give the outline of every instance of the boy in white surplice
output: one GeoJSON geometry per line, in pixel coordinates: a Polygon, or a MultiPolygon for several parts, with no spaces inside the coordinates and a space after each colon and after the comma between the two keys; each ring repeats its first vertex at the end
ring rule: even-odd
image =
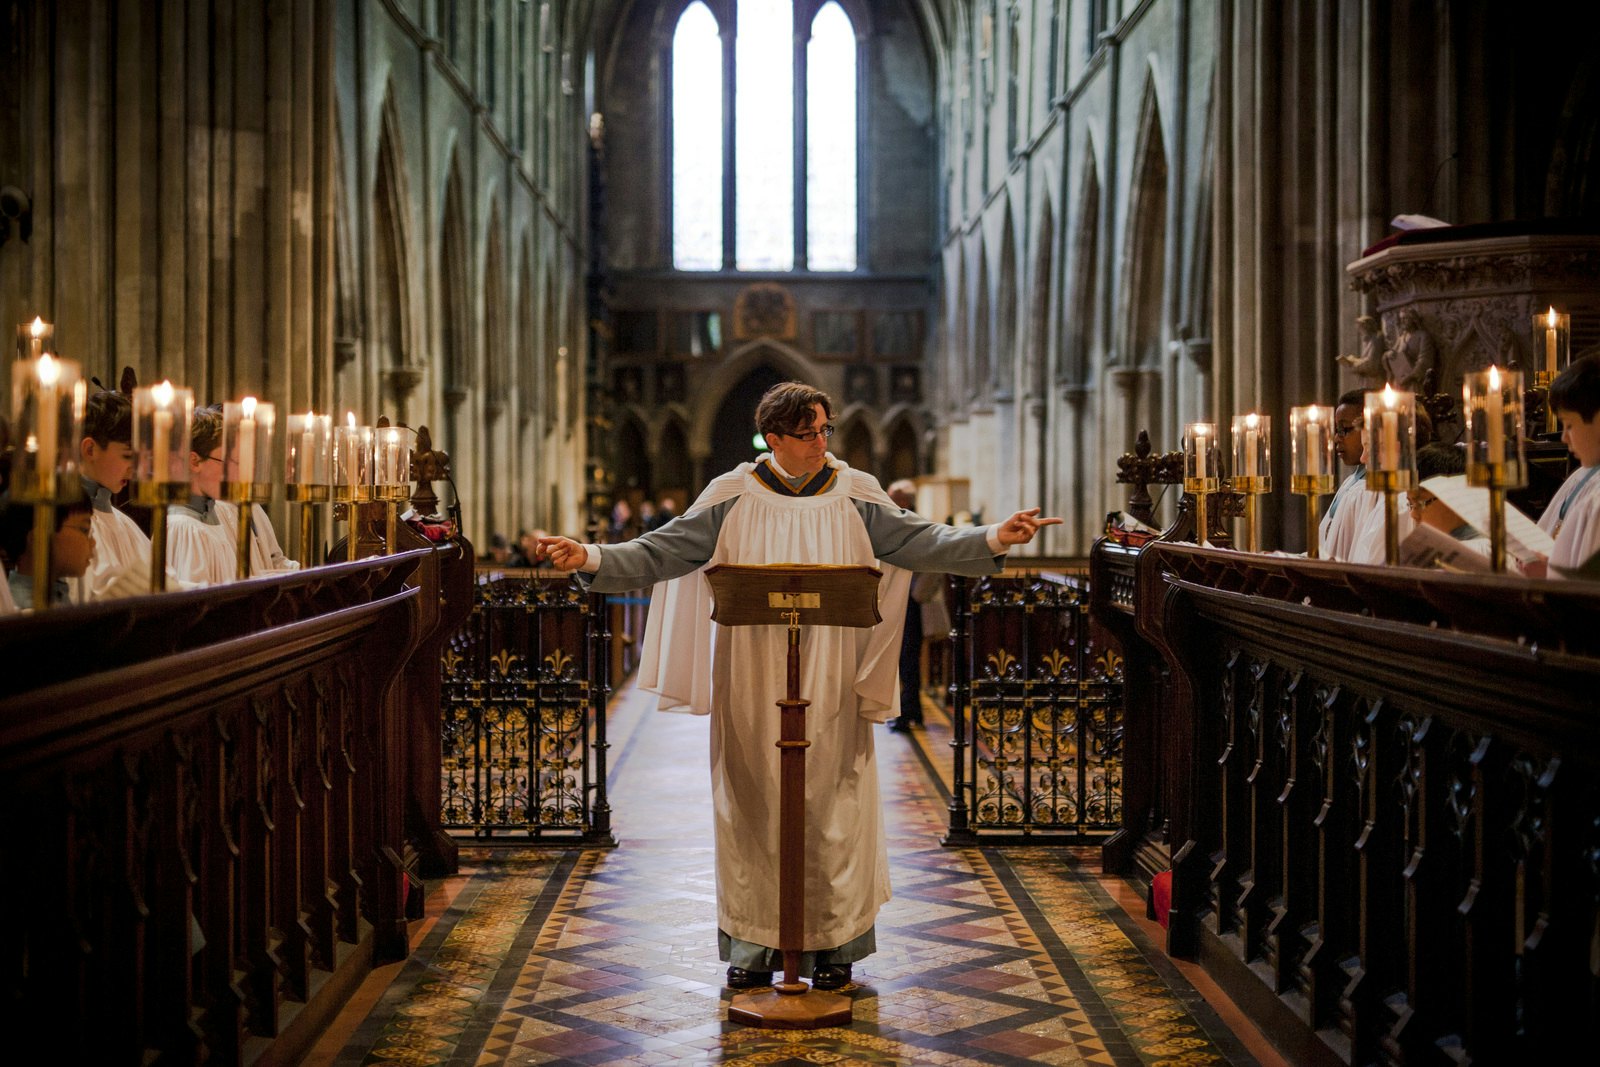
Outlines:
{"type": "Polygon", "coordinates": [[[911,570],[977,575],[998,573],[1009,545],[1028,543],[1042,526],[1061,522],[1030,508],[992,526],[959,529],[928,521],[895,505],[872,476],[852,469],[827,452],[832,406],[826,393],[790,381],[769,389],[758,406],[755,424],[772,452],[715,479],[683,516],[629,542],[601,547],[558,537],[540,539],[539,550],[559,568],[576,570],[598,592],[623,592],[655,583],[639,672],[639,687],[660,694],[660,707],[710,715],[720,951],[733,989],[765,986],[782,960],[777,947],[779,720],[773,709],[785,690],[786,635],[784,626],[718,627],[710,621],[710,590],[700,570],[710,564],[802,563],[872,565],[883,570],[878,606],[884,622],[869,630],[819,626],[803,631],[801,693],[809,699],[806,808],[806,911],[801,971],[820,989],[839,989],[851,980],[851,964],[874,951],[876,912],[890,897],[886,843],[881,816],[871,725],[888,720],[897,706],[898,658],[911,570]]]}

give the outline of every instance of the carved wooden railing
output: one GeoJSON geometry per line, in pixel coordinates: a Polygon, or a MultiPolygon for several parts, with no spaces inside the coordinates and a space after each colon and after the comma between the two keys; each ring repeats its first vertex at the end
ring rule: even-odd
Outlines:
{"type": "MultiPolygon", "coordinates": [[[[1168,950],[1198,959],[1296,1063],[1555,1062],[1587,1039],[1600,988],[1592,958],[1600,935],[1600,628],[1600,586],[1343,565],[1152,543],[1138,553],[1133,597],[1138,632],[1170,668],[1154,704],[1129,703],[1130,733],[1160,746],[1162,782],[1129,785],[1130,802],[1159,808],[1171,841],[1173,878],[1168,950]]],[[[1114,612],[1117,592],[1101,601],[1114,612]]]]}
{"type": "Polygon", "coordinates": [[[420,757],[407,721],[427,722],[438,704],[417,709],[404,673],[413,654],[432,640],[441,620],[441,570],[458,566],[459,546],[446,545],[213,588],[72,608],[0,621],[0,732],[0,906],[8,917],[0,942],[0,998],[19,1062],[128,1063],[294,1063],[374,962],[406,954],[409,839],[427,839],[426,794],[437,796],[437,770],[421,784],[411,779],[420,757]]]}

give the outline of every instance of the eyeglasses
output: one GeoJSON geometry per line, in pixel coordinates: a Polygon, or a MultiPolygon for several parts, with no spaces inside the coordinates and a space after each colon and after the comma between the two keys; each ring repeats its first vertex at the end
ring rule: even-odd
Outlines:
{"type": "Polygon", "coordinates": [[[1418,512],[1425,509],[1436,501],[1437,497],[1429,496],[1424,497],[1419,494],[1413,494],[1407,493],[1407,506],[1410,511],[1414,512],[1418,512]]]}
{"type": "Polygon", "coordinates": [[[783,436],[788,436],[798,441],[808,443],[815,440],[820,432],[821,436],[826,439],[831,438],[836,430],[832,424],[826,424],[818,431],[811,431],[803,433],[784,433],[783,436]]]}

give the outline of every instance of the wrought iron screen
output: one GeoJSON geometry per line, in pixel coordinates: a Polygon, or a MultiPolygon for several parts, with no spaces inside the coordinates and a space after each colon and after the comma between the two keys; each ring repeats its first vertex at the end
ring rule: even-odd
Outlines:
{"type": "Polygon", "coordinates": [[[605,785],[605,714],[609,692],[610,635],[603,597],[585,592],[567,576],[532,572],[516,576],[498,571],[479,576],[472,616],[450,640],[442,656],[442,823],[446,828],[482,837],[518,835],[544,843],[613,844],[605,785]]]}
{"type": "Polygon", "coordinates": [[[1042,574],[1007,575],[980,579],[952,578],[951,593],[954,659],[951,687],[955,751],[947,844],[1004,843],[1083,845],[1100,843],[1121,827],[1123,755],[1122,658],[1106,637],[1091,631],[1087,580],[1042,574]]]}

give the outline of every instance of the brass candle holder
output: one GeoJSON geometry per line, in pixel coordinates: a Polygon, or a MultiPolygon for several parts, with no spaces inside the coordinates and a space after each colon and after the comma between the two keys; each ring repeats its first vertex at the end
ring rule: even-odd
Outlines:
{"type": "Polygon", "coordinates": [[[358,538],[360,505],[374,500],[373,467],[373,427],[357,425],[354,413],[349,412],[344,426],[337,428],[334,438],[333,457],[333,501],[343,506],[347,529],[345,559],[352,562],[356,557],[358,538]]]}
{"type": "Polygon", "coordinates": [[[12,367],[12,425],[16,428],[18,445],[14,452],[11,492],[14,501],[34,504],[34,526],[29,550],[33,567],[33,610],[48,610],[52,597],[52,543],[55,532],[55,508],[82,497],[82,488],[77,469],[78,443],[81,439],[87,392],[79,364],[41,351],[42,322],[36,319],[33,325],[18,326],[19,357],[12,367]],[[20,353],[38,351],[32,358],[23,358],[20,353]]]}
{"type": "Polygon", "coordinates": [[[1319,530],[1318,497],[1333,492],[1334,451],[1331,430],[1332,409],[1314,405],[1292,407],[1290,415],[1291,445],[1291,492],[1306,496],[1307,558],[1319,559],[1319,530]]]}
{"type": "Polygon", "coordinates": [[[132,399],[132,449],[134,456],[130,498],[134,503],[152,509],[150,584],[151,592],[162,592],[166,586],[166,524],[168,506],[188,500],[190,482],[186,462],[190,450],[193,407],[193,390],[175,387],[165,380],[155,386],[135,388],[132,399]]]}
{"type": "Polygon", "coordinates": [[[1233,474],[1229,488],[1243,497],[1245,536],[1245,551],[1259,552],[1259,538],[1256,496],[1271,492],[1271,428],[1270,417],[1253,412],[1232,417],[1233,474]]]}
{"type": "Polygon", "coordinates": [[[1486,487],[1489,491],[1489,515],[1492,569],[1496,573],[1506,572],[1506,490],[1527,485],[1527,467],[1525,453],[1524,408],[1522,401],[1522,373],[1491,366],[1486,372],[1465,375],[1463,386],[1464,437],[1466,446],[1466,477],[1469,485],[1486,487]]]}
{"type": "Polygon", "coordinates": [[[269,503],[271,495],[271,462],[275,431],[275,408],[271,403],[259,402],[254,396],[247,396],[237,403],[224,404],[223,443],[225,477],[222,486],[224,498],[237,504],[237,578],[250,578],[250,544],[253,531],[253,510],[256,503],[269,503]]]}
{"type": "Polygon", "coordinates": [[[1195,499],[1196,534],[1195,541],[1197,546],[1204,547],[1207,542],[1207,496],[1219,490],[1221,485],[1216,427],[1213,423],[1197,422],[1186,424],[1183,441],[1184,463],[1184,490],[1195,499]]]}
{"type": "Polygon", "coordinates": [[[314,565],[313,541],[315,525],[315,505],[328,503],[331,498],[330,463],[332,432],[332,416],[308,411],[304,415],[292,414],[288,417],[286,431],[285,466],[286,500],[298,506],[300,514],[298,560],[302,568],[314,565]]]}
{"type": "Polygon", "coordinates": [[[1415,447],[1415,394],[1386,385],[1382,391],[1366,392],[1364,410],[1369,462],[1366,478],[1368,489],[1385,494],[1385,545],[1386,561],[1390,566],[1399,563],[1399,520],[1397,494],[1412,488],[1416,484],[1415,447]]]}
{"type": "Polygon", "coordinates": [[[400,505],[409,499],[413,431],[406,427],[389,425],[386,417],[380,417],[374,436],[374,476],[375,496],[386,505],[385,554],[396,552],[400,505]]]}

